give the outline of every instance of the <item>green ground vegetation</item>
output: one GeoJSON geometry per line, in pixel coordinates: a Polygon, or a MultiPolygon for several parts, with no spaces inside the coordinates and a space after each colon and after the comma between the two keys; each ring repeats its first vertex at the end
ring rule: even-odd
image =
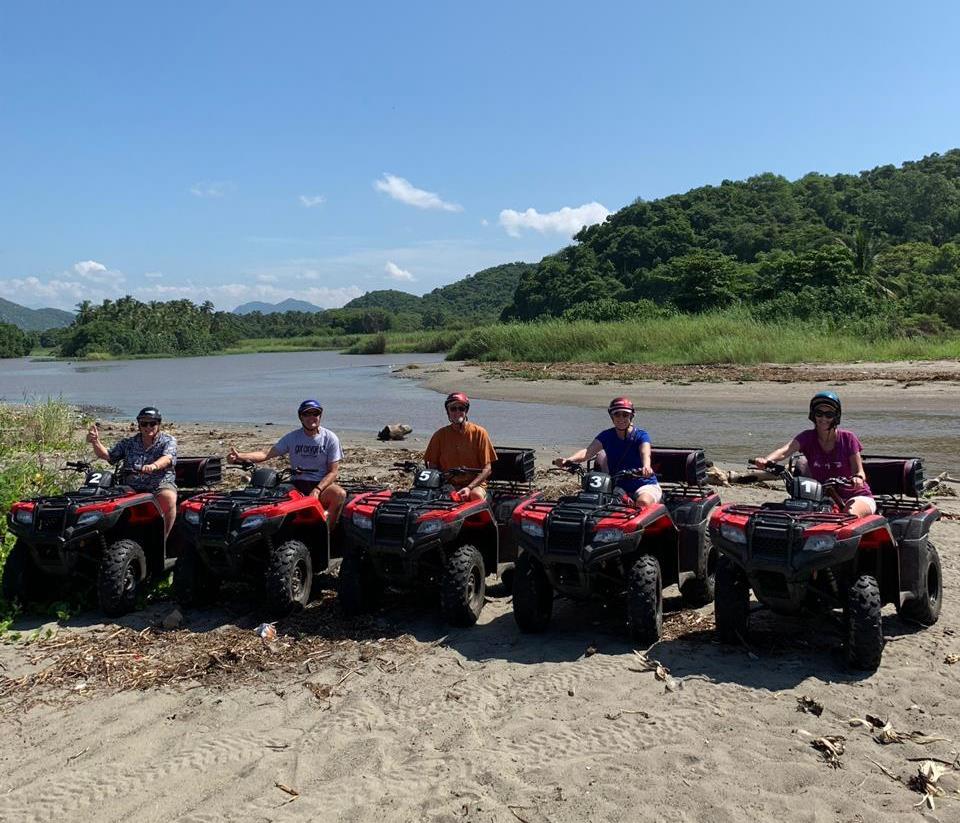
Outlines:
{"type": "MultiPolygon", "coordinates": [[[[13,542],[13,536],[7,531],[6,515],[14,502],[36,496],[59,493],[74,475],[64,475],[59,469],[65,459],[76,459],[83,451],[83,443],[79,433],[83,431],[83,421],[75,409],[59,400],[48,400],[40,403],[18,405],[0,404],[0,575],[13,542]]],[[[0,602],[0,630],[11,617],[13,605],[0,602]]]]}

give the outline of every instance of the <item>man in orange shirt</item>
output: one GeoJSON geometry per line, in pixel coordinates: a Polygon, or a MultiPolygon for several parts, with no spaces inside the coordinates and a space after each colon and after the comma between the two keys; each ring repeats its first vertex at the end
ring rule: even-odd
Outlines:
{"type": "Polygon", "coordinates": [[[465,474],[455,475],[449,479],[455,489],[454,500],[483,500],[486,496],[485,483],[492,471],[492,465],[496,458],[496,454],[486,430],[480,426],[466,420],[470,405],[468,397],[463,392],[455,392],[448,395],[444,404],[450,424],[434,432],[424,454],[424,460],[428,467],[443,471],[459,467],[477,468],[482,470],[477,474],[465,474]]]}

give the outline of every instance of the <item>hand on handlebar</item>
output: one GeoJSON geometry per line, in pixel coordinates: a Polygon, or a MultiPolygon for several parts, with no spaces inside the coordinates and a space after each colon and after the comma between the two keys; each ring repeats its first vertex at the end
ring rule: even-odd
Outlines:
{"type": "Polygon", "coordinates": [[[459,490],[453,490],[450,494],[450,499],[455,502],[464,502],[470,498],[470,490],[466,487],[459,490]]]}

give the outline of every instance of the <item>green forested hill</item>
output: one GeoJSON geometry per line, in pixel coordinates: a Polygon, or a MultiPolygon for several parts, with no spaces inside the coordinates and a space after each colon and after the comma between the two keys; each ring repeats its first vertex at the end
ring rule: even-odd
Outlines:
{"type": "Polygon", "coordinates": [[[529,319],[545,316],[615,319],[663,310],[691,312],[744,303],[803,317],[815,314],[898,315],[933,328],[944,325],[960,328],[960,149],[897,166],[883,166],[858,174],[823,175],[812,173],[794,182],[772,174],[700,188],[649,202],[639,200],[610,216],[604,223],[585,228],[575,237],[576,243],[545,259],[523,276],[504,318],[529,319]]]}
{"type": "Polygon", "coordinates": [[[496,318],[510,302],[522,275],[534,269],[534,264],[515,262],[489,268],[432,291],[420,297],[396,290],[382,290],[370,292],[347,303],[344,309],[381,309],[396,313],[414,313],[422,316],[424,325],[429,328],[442,327],[450,318],[457,318],[461,321],[483,322],[496,318]]]}
{"type": "Polygon", "coordinates": [[[74,316],[69,312],[51,308],[31,309],[4,299],[0,298],[0,323],[8,323],[26,331],[40,331],[48,329],[68,326],[73,322],[74,316]]]}

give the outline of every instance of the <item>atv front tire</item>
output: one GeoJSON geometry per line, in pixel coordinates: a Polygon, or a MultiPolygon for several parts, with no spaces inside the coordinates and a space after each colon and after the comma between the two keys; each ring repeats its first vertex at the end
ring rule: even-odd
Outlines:
{"type": "Polygon", "coordinates": [[[535,633],[544,631],[549,624],[552,614],[554,592],[542,564],[524,550],[517,558],[513,578],[513,611],[515,620],[522,633],[535,633]]]}
{"type": "Polygon", "coordinates": [[[133,610],[147,575],[146,555],[140,544],[131,539],[120,539],[109,545],[103,553],[99,566],[97,584],[98,596],[101,609],[107,616],[114,617],[121,616],[133,610]]]}
{"type": "Polygon", "coordinates": [[[485,569],[482,555],[474,546],[466,544],[456,548],[446,557],[441,585],[441,607],[444,618],[453,625],[464,626],[472,626],[477,622],[485,601],[485,569]]]}
{"type": "Polygon", "coordinates": [[[345,615],[355,616],[373,611],[379,604],[383,590],[383,584],[365,551],[353,545],[347,545],[344,549],[338,580],[338,598],[345,615]]]}
{"type": "Polygon", "coordinates": [[[942,602],[942,570],[939,554],[934,544],[928,540],[927,549],[927,567],[920,583],[922,593],[920,597],[908,601],[897,610],[901,616],[928,626],[937,622],[940,614],[942,602]]]}
{"type": "Polygon", "coordinates": [[[649,645],[658,641],[661,635],[663,614],[662,579],[659,561],[651,555],[642,555],[630,569],[627,594],[628,618],[633,639],[640,644],[649,645]]]}
{"type": "Polygon", "coordinates": [[[300,541],[291,539],[284,542],[272,550],[268,558],[265,580],[265,595],[268,607],[272,611],[282,616],[302,609],[310,600],[313,578],[312,558],[308,547],[300,541]]]}
{"type": "Polygon", "coordinates": [[[2,584],[2,598],[11,604],[17,600],[23,605],[45,598],[42,590],[43,574],[36,567],[30,555],[30,545],[19,539],[12,548],[3,567],[2,584]]]}
{"type": "Polygon", "coordinates": [[[185,544],[177,559],[173,575],[173,587],[175,598],[180,605],[187,607],[210,605],[216,597],[221,582],[202,558],[194,545],[185,544]]]}
{"type": "Polygon", "coordinates": [[[728,557],[720,556],[717,563],[715,582],[715,625],[721,643],[738,644],[746,641],[749,621],[750,588],[746,572],[728,557]]]}
{"type": "Polygon", "coordinates": [[[880,664],[884,642],[882,630],[881,606],[881,597],[877,579],[870,575],[861,575],[848,590],[847,605],[847,636],[846,653],[847,661],[851,668],[865,670],[876,670],[880,664]]]}
{"type": "Polygon", "coordinates": [[[703,553],[704,557],[704,569],[695,577],[687,580],[680,589],[684,606],[690,608],[697,608],[707,605],[715,599],[715,580],[718,555],[717,549],[712,545],[709,535],[704,535],[703,553]]]}

